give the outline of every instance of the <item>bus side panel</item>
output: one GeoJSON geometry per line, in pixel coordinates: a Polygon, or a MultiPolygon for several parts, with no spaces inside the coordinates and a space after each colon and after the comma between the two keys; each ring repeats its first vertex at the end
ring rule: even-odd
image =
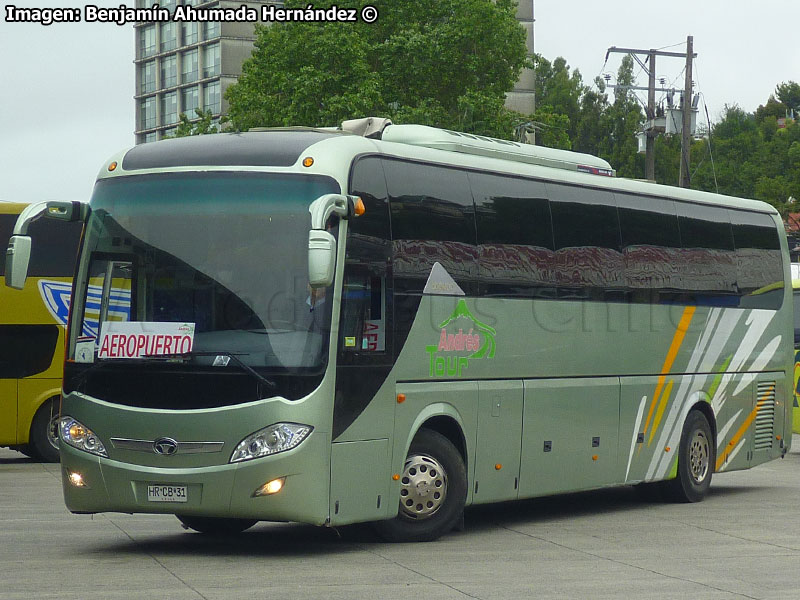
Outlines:
{"type": "Polygon", "coordinates": [[[615,377],[529,380],[524,381],[524,401],[522,459],[519,497],[527,497],[594,488],[615,483],[618,446],[620,387],[619,379],[615,377]]]}
{"type": "Polygon", "coordinates": [[[785,404],[791,401],[786,376],[781,372],[766,372],[756,376],[748,375],[742,376],[733,393],[745,388],[743,392],[734,396],[735,403],[721,411],[716,464],[717,471],[731,471],[751,467],[781,456],[783,452],[785,429],[785,404]],[[727,415],[735,411],[731,418],[727,415]]]}
{"type": "Polygon", "coordinates": [[[479,381],[477,440],[474,481],[473,487],[474,503],[483,503],[516,499],[518,495],[521,451],[523,401],[523,380],[502,380],[500,381],[479,381]]]}
{"type": "Polygon", "coordinates": [[[0,379],[0,446],[18,444],[17,429],[17,379],[0,379]]]}
{"type": "MultiPolygon", "coordinates": [[[[474,481],[475,467],[478,394],[478,383],[474,381],[436,381],[417,383],[397,383],[397,393],[406,396],[404,401],[395,403],[394,431],[392,449],[392,474],[402,473],[410,445],[416,432],[430,419],[438,417],[450,418],[457,425],[464,437],[466,455],[465,460],[468,482],[474,481]]],[[[392,511],[396,511],[400,500],[400,485],[396,482],[391,489],[389,501],[392,511]]],[[[472,502],[472,486],[468,485],[467,504],[472,502]]]]}
{"type": "MultiPolygon", "coordinates": [[[[648,468],[653,459],[656,448],[648,439],[649,433],[645,431],[648,419],[648,408],[652,403],[653,396],[658,386],[658,377],[654,376],[621,377],[620,424],[618,480],[625,483],[636,483],[645,481],[648,468]]],[[[671,394],[667,393],[665,402],[671,402],[671,394]]],[[[652,413],[649,418],[652,422],[652,413]]]]}
{"type": "Polygon", "coordinates": [[[331,482],[330,505],[331,525],[336,526],[360,521],[385,519],[388,505],[386,501],[391,481],[389,439],[374,440],[338,443],[332,443],[331,466],[331,482]]]}
{"type": "Polygon", "coordinates": [[[620,438],[619,444],[620,460],[618,472],[618,480],[625,483],[634,483],[667,479],[674,477],[675,469],[683,426],[689,411],[700,402],[709,404],[713,388],[719,384],[719,379],[707,374],[693,375],[679,375],[666,373],[658,376],[622,377],[621,383],[620,438]]]}
{"type": "Polygon", "coordinates": [[[52,397],[59,397],[61,393],[61,379],[52,379],[26,378],[18,380],[18,439],[20,444],[28,443],[31,425],[34,417],[40,406],[48,399],[52,397]]]}

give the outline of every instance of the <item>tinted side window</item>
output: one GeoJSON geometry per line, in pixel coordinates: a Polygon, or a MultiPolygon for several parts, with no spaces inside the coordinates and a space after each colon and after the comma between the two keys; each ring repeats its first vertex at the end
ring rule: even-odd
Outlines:
{"type": "Polygon", "coordinates": [[[732,232],[727,209],[717,207],[684,203],[678,203],[679,223],[682,243],[682,247],[686,249],[693,248],[699,248],[725,250],[734,250],[732,232]]]}
{"type": "MultiPolygon", "coordinates": [[[[555,262],[553,274],[560,287],[566,288],[558,295],[585,294],[581,289],[595,291],[592,295],[597,297],[596,292],[625,288],[625,275],[621,249],[620,226],[614,197],[611,192],[548,183],[547,187],[552,215],[555,250],[555,262]]],[[[605,293],[605,299],[613,298],[605,293]]]]}
{"type": "Polygon", "coordinates": [[[470,173],[469,178],[476,206],[478,249],[479,254],[478,265],[479,279],[486,287],[485,294],[492,295],[553,296],[555,291],[550,275],[553,264],[554,246],[549,204],[544,183],[525,179],[478,173],[470,173]]]}
{"type": "Polygon", "coordinates": [[[8,246],[9,239],[12,233],[15,222],[18,215],[8,214],[0,214],[0,276],[5,275],[5,270],[6,250],[8,246]]]}
{"type": "Polygon", "coordinates": [[[378,157],[367,157],[357,161],[351,174],[350,193],[361,197],[364,202],[366,211],[361,217],[348,219],[348,232],[346,244],[345,277],[340,326],[340,364],[388,364],[391,347],[392,283],[388,267],[391,259],[391,247],[388,197],[382,162],[378,157]]]}
{"type": "Polygon", "coordinates": [[[28,231],[33,241],[28,275],[32,277],[73,277],[82,227],[81,222],[65,222],[45,218],[41,218],[31,224],[28,231]]]}
{"type": "MultiPolygon", "coordinates": [[[[40,217],[29,226],[28,233],[33,239],[32,250],[28,273],[30,277],[73,277],[82,225],[78,222],[64,222],[40,217]]],[[[18,216],[14,214],[0,214],[0,277],[5,274],[6,249],[18,216]]]]}
{"type": "Polygon", "coordinates": [[[640,302],[658,302],[663,299],[663,290],[678,290],[683,287],[675,265],[679,257],[681,242],[675,203],[671,200],[617,193],[616,197],[620,220],[626,284],[632,293],[632,300],[640,302]]]}
{"type": "Polygon", "coordinates": [[[783,288],[780,284],[783,280],[783,268],[779,236],[774,222],[770,215],[731,210],[729,212],[733,233],[736,260],[737,284],[740,292],[743,296],[741,303],[749,308],[767,308],[776,309],[780,307],[783,296],[783,288]]]}
{"type": "Polygon", "coordinates": [[[57,325],[1,325],[0,330],[0,378],[24,378],[44,371],[51,365],[58,337],[59,329],[57,325]]]}
{"type": "Polygon", "coordinates": [[[738,295],[736,283],[736,270],[732,231],[727,209],[719,207],[692,204],[677,202],[682,248],[677,265],[681,278],[683,288],[691,294],[685,301],[705,305],[738,305],[738,295]]]}
{"type": "Polygon", "coordinates": [[[421,293],[435,262],[439,262],[468,295],[477,274],[477,252],[473,201],[466,172],[443,167],[393,160],[384,160],[384,167],[390,201],[395,292],[421,293]]]}

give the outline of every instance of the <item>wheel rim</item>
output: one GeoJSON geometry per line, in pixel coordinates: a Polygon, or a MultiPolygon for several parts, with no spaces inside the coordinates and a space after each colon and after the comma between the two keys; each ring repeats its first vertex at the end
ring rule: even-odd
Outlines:
{"type": "Polygon", "coordinates": [[[60,416],[54,405],[50,409],[50,417],[47,429],[47,439],[52,448],[58,451],[59,447],[59,418],[60,416]]]}
{"type": "Polygon", "coordinates": [[[429,518],[439,510],[444,503],[447,493],[447,475],[441,464],[431,456],[425,455],[412,455],[407,458],[401,479],[400,504],[403,513],[406,517],[416,520],[429,518]]]}
{"type": "Polygon", "coordinates": [[[691,440],[689,448],[689,467],[690,473],[695,483],[702,483],[707,476],[709,467],[710,448],[708,439],[704,433],[698,430],[694,434],[691,440]]]}

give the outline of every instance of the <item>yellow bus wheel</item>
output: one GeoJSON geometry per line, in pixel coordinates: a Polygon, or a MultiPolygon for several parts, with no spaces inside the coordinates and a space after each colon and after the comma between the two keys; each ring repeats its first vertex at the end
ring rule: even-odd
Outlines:
{"type": "Polygon", "coordinates": [[[45,462],[59,462],[58,433],[59,405],[59,399],[54,397],[44,402],[35,415],[31,425],[30,438],[30,447],[38,458],[45,462]]]}

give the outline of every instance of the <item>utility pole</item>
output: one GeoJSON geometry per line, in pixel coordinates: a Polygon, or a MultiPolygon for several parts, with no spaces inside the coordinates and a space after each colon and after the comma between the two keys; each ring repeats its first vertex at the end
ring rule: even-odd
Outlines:
{"type": "Polygon", "coordinates": [[[693,36],[687,36],[685,81],[682,122],[680,177],[679,186],[685,188],[689,188],[691,176],[690,173],[690,131],[692,100],[692,69],[693,47],[693,36]]]}
{"type": "MultiPolygon", "coordinates": [[[[652,122],[656,118],[655,107],[655,85],[656,73],[655,68],[656,56],[655,51],[651,49],[649,55],[648,101],[647,108],[647,119],[652,122]]],[[[649,129],[646,133],[646,148],[645,175],[647,180],[651,181],[655,181],[655,158],[654,154],[655,142],[655,131],[649,129]]]]}
{"type": "MultiPolygon", "coordinates": [[[[648,75],[648,102],[646,111],[649,127],[646,132],[646,155],[645,159],[646,169],[645,175],[648,180],[655,180],[655,160],[654,153],[656,132],[653,124],[656,117],[655,104],[656,81],[655,70],[656,56],[679,58],[686,58],[688,65],[695,56],[691,46],[691,35],[686,54],[652,49],[636,49],[611,47],[607,50],[606,61],[612,52],[630,54],[648,75]],[[649,66],[639,59],[638,55],[646,55],[649,66]]],[[[686,116],[691,113],[684,112],[683,135],[688,135],[689,127],[686,123],[686,116]]],[[[688,98],[691,104],[691,66],[687,70],[690,89],[688,98]]],[[[646,88],[632,86],[618,86],[612,85],[611,88],[625,87],[632,90],[642,90],[646,88]]]]}

